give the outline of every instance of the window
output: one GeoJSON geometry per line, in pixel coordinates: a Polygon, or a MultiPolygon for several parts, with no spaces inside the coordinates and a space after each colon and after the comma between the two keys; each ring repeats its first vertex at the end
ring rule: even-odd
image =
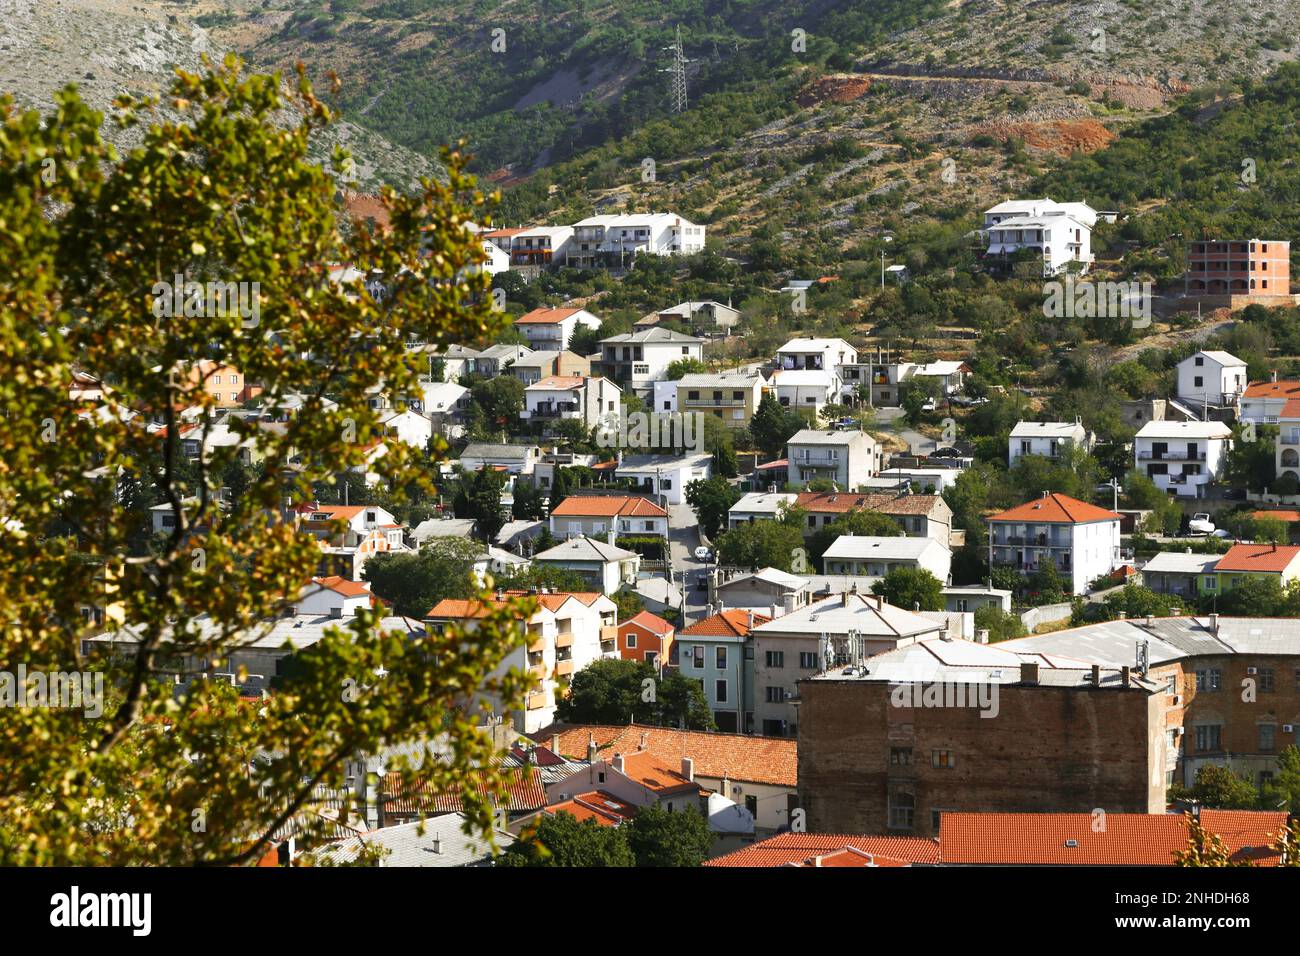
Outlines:
{"type": "Polygon", "coordinates": [[[888,823],[889,829],[900,829],[911,830],[913,826],[914,806],[915,800],[913,794],[903,793],[891,793],[889,797],[888,823]]]}
{"type": "Polygon", "coordinates": [[[890,747],[890,766],[911,766],[912,748],[906,747],[890,747]]]}
{"type": "Polygon", "coordinates": [[[818,656],[816,652],[800,652],[799,659],[799,665],[801,669],[808,670],[816,670],[818,666],[818,656]]]}
{"type": "Polygon", "coordinates": [[[687,393],[688,400],[699,400],[699,392],[695,390],[692,390],[687,393]]]}
{"type": "Polygon", "coordinates": [[[719,646],[715,648],[715,665],[717,669],[725,669],[727,666],[727,648],[724,646],[719,646]]]}
{"type": "Polygon", "coordinates": [[[629,649],[635,649],[637,646],[637,635],[630,631],[626,636],[626,647],[629,649]]]}
{"type": "Polygon", "coordinates": [[[766,686],[766,703],[785,703],[785,691],[783,687],[779,686],[766,686]]]}
{"type": "MultiPolygon", "coordinates": [[[[1204,585],[1206,590],[1217,590],[1217,577],[1212,575],[1204,577],[1204,585]]],[[[1297,685],[1297,689],[1300,689],[1300,671],[1298,671],[1297,685]]]]}
{"type": "Polygon", "coordinates": [[[1197,752],[1213,752],[1221,749],[1221,725],[1200,725],[1195,728],[1196,736],[1196,746],[1197,752]]]}
{"type": "Polygon", "coordinates": [[[726,703],[728,699],[728,682],[724,679],[717,679],[715,682],[715,700],[719,703],[726,703]]]}
{"type": "Polygon", "coordinates": [[[1202,387],[1204,383],[1203,377],[1199,376],[1194,376],[1194,387],[1202,387]]]}
{"type": "Polygon", "coordinates": [[[936,749],[932,751],[932,768],[951,769],[954,765],[954,757],[951,750],[942,750],[936,749]]]}
{"type": "Polygon", "coordinates": [[[698,669],[704,668],[704,653],[705,649],[703,645],[698,645],[692,648],[693,660],[693,666],[698,669]]]}
{"type": "Polygon", "coordinates": [[[1196,687],[1197,691],[1203,691],[1212,692],[1220,689],[1221,677],[1221,671],[1217,669],[1196,670],[1196,687]]]}
{"type": "Polygon", "coordinates": [[[1276,730],[1276,726],[1272,724],[1258,724],[1258,749],[1262,751],[1270,751],[1275,748],[1276,730]]]}
{"type": "Polygon", "coordinates": [[[784,651],[767,651],[765,654],[765,663],[768,668],[780,668],[784,667],[784,651]]]}
{"type": "Polygon", "coordinates": [[[1274,670],[1271,668],[1258,668],[1258,679],[1259,689],[1261,693],[1273,693],[1275,690],[1275,683],[1274,670]]]}
{"type": "Polygon", "coordinates": [[[941,818],[941,814],[944,810],[935,809],[930,810],[931,820],[931,828],[932,832],[937,834],[940,830],[941,818]]]}

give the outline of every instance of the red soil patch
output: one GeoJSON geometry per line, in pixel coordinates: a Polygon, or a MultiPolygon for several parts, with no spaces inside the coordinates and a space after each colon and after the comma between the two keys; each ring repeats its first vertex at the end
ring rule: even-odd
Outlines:
{"type": "Polygon", "coordinates": [[[1061,120],[1042,122],[995,123],[981,128],[978,132],[1001,139],[1018,138],[1031,148],[1049,151],[1061,156],[1067,156],[1075,152],[1090,153],[1105,148],[1117,135],[1095,120],[1061,120]]]}
{"type": "Polygon", "coordinates": [[[870,78],[846,75],[844,76],[828,76],[820,78],[805,86],[795,97],[799,106],[807,108],[826,102],[847,103],[858,99],[866,93],[871,84],[870,78]]]}

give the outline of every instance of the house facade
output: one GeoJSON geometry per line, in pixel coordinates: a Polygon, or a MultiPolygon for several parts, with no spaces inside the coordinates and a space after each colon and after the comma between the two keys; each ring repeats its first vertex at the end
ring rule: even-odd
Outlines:
{"type": "Polygon", "coordinates": [[[1227,454],[1232,446],[1232,432],[1228,425],[1215,421],[1196,422],[1164,421],[1147,423],[1138,431],[1134,441],[1135,467],[1150,478],[1162,490],[1173,493],[1180,497],[1205,497],[1207,486],[1222,474],[1227,454]]]}
{"type": "Polygon", "coordinates": [[[880,445],[871,435],[861,431],[840,431],[804,429],[792,436],[786,444],[790,483],[799,487],[819,478],[833,480],[842,491],[849,491],[859,488],[871,477],[879,473],[883,465],[883,453],[880,445]]]}
{"type": "Polygon", "coordinates": [[[522,419],[545,426],[566,420],[580,421],[588,428],[594,428],[603,420],[620,415],[622,392],[613,382],[603,377],[561,376],[550,376],[525,388],[525,407],[521,412],[522,419]]]}
{"type": "Polygon", "coordinates": [[[1011,432],[1008,441],[1008,462],[1012,467],[1022,457],[1035,455],[1057,460],[1066,454],[1069,447],[1077,447],[1086,451],[1091,448],[1091,434],[1082,426],[1081,420],[1077,419],[1073,422],[1018,422],[1011,432]]]}
{"type": "Polygon", "coordinates": [[[719,731],[751,733],[754,728],[754,663],[748,638],[752,630],[771,619],[767,616],[749,609],[733,609],[714,614],[680,630],[677,635],[679,673],[700,683],[719,731]]]}
{"type": "Polygon", "coordinates": [[[1085,594],[1094,580],[1110,573],[1121,563],[1120,542],[1120,515],[1062,494],[1050,493],[989,518],[989,565],[1011,566],[1024,573],[1031,573],[1050,561],[1070,585],[1072,594],[1085,594]]]}
{"type": "Polygon", "coordinates": [[[763,395],[773,389],[761,375],[745,375],[733,373],[716,374],[692,373],[677,381],[676,410],[684,414],[696,412],[715,415],[731,428],[738,429],[746,428],[756,411],[763,395]]]}
{"type": "Polygon", "coordinates": [[[671,363],[687,359],[702,361],[704,340],[665,328],[656,327],[608,337],[600,341],[603,373],[624,388],[629,387],[644,397],[651,396],[655,382],[667,380],[667,369],[671,363]]]}
{"type": "Polygon", "coordinates": [[[530,347],[535,350],[561,352],[568,350],[574,332],[580,327],[599,329],[602,320],[582,308],[542,308],[533,310],[514,320],[514,327],[527,338],[530,347]]]}
{"type": "Polygon", "coordinates": [[[1177,395],[1179,399],[1195,408],[1205,405],[1236,407],[1248,384],[1247,363],[1225,351],[1198,351],[1177,364],[1177,395]]]}
{"type": "Polygon", "coordinates": [[[668,537],[668,513],[657,504],[644,497],[620,495],[570,495],[552,509],[549,516],[551,534],[559,539],[582,536],[604,539],[612,531],[620,535],[668,537]]]}

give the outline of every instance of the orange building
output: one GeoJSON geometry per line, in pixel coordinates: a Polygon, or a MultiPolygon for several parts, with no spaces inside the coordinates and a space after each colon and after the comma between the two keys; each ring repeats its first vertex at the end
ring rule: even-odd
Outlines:
{"type": "Polygon", "coordinates": [[[643,611],[618,626],[618,647],[621,658],[628,660],[672,663],[671,652],[675,630],[667,621],[647,611],[643,611]]]}

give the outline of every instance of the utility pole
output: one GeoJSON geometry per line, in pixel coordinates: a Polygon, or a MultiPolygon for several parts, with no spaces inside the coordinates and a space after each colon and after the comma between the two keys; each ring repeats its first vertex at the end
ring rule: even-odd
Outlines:
{"type": "Polygon", "coordinates": [[[686,64],[690,61],[685,58],[681,37],[680,24],[676,30],[676,37],[674,45],[664,48],[672,53],[673,63],[671,67],[660,71],[670,73],[670,105],[673,113],[682,113],[687,109],[688,105],[686,64]]]}
{"type": "Polygon", "coordinates": [[[1120,482],[1116,478],[1112,477],[1110,481],[1106,484],[1112,489],[1113,495],[1113,504],[1112,511],[1118,511],[1118,491],[1121,486],[1120,482]]]}

